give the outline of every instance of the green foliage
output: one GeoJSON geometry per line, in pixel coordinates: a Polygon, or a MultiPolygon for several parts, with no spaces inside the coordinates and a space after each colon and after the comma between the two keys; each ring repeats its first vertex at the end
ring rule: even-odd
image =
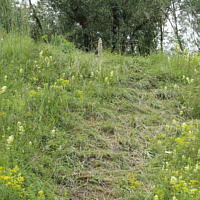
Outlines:
{"type": "MultiPolygon", "coordinates": [[[[72,41],[79,47],[83,47],[87,50],[95,49],[95,44],[100,36],[104,42],[104,48],[111,48],[112,52],[115,50],[122,53],[128,52],[132,54],[137,50],[141,54],[148,53],[152,50],[156,50],[157,43],[156,38],[158,34],[156,25],[160,20],[160,19],[169,5],[169,1],[164,1],[161,3],[154,1],[149,2],[143,1],[134,1],[130,0],[122,1],[103,1],[105,2],[89,0],[91,1],[73,1],[69,0],[63,1],[53,1],[49,0],[48,2],[54,10],[55,12],[59,12],[58,16],[58,22],[57,22],[59,30],[62,30],[62,34],[66,34],[71,42],[72,41]]],[[[39,6],[44,5],[43,0],[39,6]]]]}

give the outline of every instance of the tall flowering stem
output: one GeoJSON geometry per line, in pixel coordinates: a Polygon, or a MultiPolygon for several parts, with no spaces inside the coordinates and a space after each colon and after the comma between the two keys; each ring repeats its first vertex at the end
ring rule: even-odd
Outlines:
{"type": "Polygon", "coordinates": [[[103,39],[99,38],[98,43],[98,54],[100,61],[100,75],[101,79],[103,76],[102,71],[101,64],[103,57],[103,51],[102,40],[103,39]]]}
{"type": "Polygon", "coordinates": [[[99,38],[98,43],[98,55],[100,59],[101,61],[103,57],[103,51],[102,40],[103,39],[99,38]]]}

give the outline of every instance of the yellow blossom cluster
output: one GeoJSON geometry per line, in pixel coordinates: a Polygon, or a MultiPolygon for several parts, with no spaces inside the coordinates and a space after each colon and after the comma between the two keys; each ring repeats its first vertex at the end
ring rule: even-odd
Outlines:
{"type": "Polygon", "coordinates": [[[166,133],[163,135],[168,135],[168,137],[162,137],[162,135],[158,135],[158,137],[162,142],[162,146],[168,151],[165,151],[166,159],[165,166],[162,170],[163,176],[163,185],[158,187],[164,191],[164,196],[158,193],[154,195],[154,199],[161,199],[165,197],[169,197],[169,192],[172,191],[170,199],[183,199],[183,197],[189,199],[193,199],[197,200],[200,195],[200,184],[199,180],[200,160],[199,136],[199,124],[200,124],[199,120],[193,121],[189,123],[184,123],[180,124],[177,120],[173,120],[173,126],[166,125],[166,133]],[[174,137],[170,137],[171,134],[174,137]],[[166,152],[171,152],[167,154],[166,152]]]}
{"type": "Polygon", "coordinates": [[[0,166],[0,183],[4,184],[5,186],[17,191],[18,191],[20,197],[25,189],[23,187],[24,178],[21,175],[21,173],[18,174],[19,169],[17,165],[15,168],[14,168],[10,170],[3,170],[3,167],[0,166]]]}
{"type": "Polygon", "coordinates": [[[51,133],[53,137],[55,137],[56,131],[54,130],[52,130],[51,133]]]}
{"type": "Polygon", "coordinates": [[[34,82],[37,82],[38,80],[38,78],[34,77],[30,79],[34,82]]]}
{"type": "Polygon", "coordinates": [[[0,112],[0,116],[6,116],[6,113],[4,112],[0,112]]]}
{"type": "Polygon", "coordinates": [[[30,92],[30,96],[32,97],[36,95],[38,93],[36,91],[32,90],[30,92]]]}
{"type": "Polygon", "coordinates": [[[137,179],[137,175],[135,174],[131,175],[129,172],[128,176],[131,186],[132,189],[136,189],[137,187],[141,186],[141,184],[137,179]]]}
{"type": "Polygon", "coordinates": [[[77,91],[77,95],[78,95],[81,101],[84,101],[84,96],[83,91],[77,90],[75,91],[77,91]]]}
{"type": "Polygon", "coordinates": [[[11,149],[10,148],[14,140],[14,136],[12,135],[8,137],[7,142],[7,149],[11,149]]]}
{"type": "Polygon", "coordinates": [[[187,83],[190,84],[194,82],[194,79],[190,79],[189,77],[185,77],[185,76],[184,74],[182,78],[183,82],[185,79],[187,83]]]}
{"type": "Polygon", "coordinates": [[[69,80],[66,80],[61,78],[57,80],[57,82],[64,86],[68,86],[69,84],[69,80]]]}
{"type": "Polygon", "coordinates": [[[25,131],[24,132],[24,127],[22,125],[20,121],[17,123],[17,124],[19,132],[19,134],[23,134],[25,131]]]}
{"type": "Polygon", "coordinates": [[[7,89],[7,86],[3,86],[0,91],[0,94],[5,93],[7,89]]]}

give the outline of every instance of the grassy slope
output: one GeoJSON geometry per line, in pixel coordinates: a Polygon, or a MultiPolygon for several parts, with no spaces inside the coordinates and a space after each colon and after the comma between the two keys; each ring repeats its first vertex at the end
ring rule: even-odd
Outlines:
{"type": "MultiPolygon", "coordinates": [[[[63,40],[59,46],[43,43],[35,44],[30,38],[14,35],[4,37],[0,44],[0,87],[7,86],[7,90],[0,95],[0,112],[1,116],[0,125],[0,144],[0,165],[6,170],[19,166],[19,171],[24,178],[23,186],[27,192],[19,194],[25,199],[56,199],[151,199],[154,194],[153,185],[159,184],[158,174],[160,169],[156,164],[150,165],[153,159],[160,156],[159,151],[149,149],[151,144],[157,141],[157,134],[165,134],[165,124],[172,124],[173,118],[183,123],[186,119],[199,117],[199,110],[194,108],[198,108],[198,103],[193,102],[193,98],[200,99],[197,92],[194,97],[187,93],[182,94],[186,91],[191,91],[191,86],[182,80],[183,74],[195,79],[193,90],[198,89],[199,80],[193,69],[199,69],[199,63],[187,61],[181,56],[172,56],[170,62],[166,55],[162,54],[143,57],[130,57],[115,55],[105,52],[102,62],[96,54],[88,54],[75,50],[72,45],[63,40]],[[135,182],[127,174],[136,174],[141,186],[134,187],[135,182]],[[11,143],[10,149],[6,148],[7,140],[12,134],[15,140],[11,143]],[[182,106],[186,107],[183,116],[178,115],[182,106]],[[179,85],[180,89],[174,88],[175,84],[179,85]],[[18,125],[19,121],[24,130],[18,125]],[[37,193],[44,190],[44,194],[37,193]]],[[[18,198],[13,189],[7,187],[8,194],[4,199],[18,198]]],[[[5,190],[5,182],[0,185],[1,191],[5,190]]]]}

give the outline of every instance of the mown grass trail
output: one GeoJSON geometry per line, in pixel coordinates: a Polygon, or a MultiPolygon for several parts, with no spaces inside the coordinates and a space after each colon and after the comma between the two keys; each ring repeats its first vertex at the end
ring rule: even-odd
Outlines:
{"type": "Polygon", "coordinates": [[[0,166],[0,191],[3,199],[129,199],[198,199],[198,178],[195,174],[198,169],[198,146],[199,142],[198,127],[198,122],[191,119],[199,119],[199,77],[200,59],[198,55],[176,54],[169,56],[162,53],[141,57],[122,56],[105,52],[101,61],[96,54],[77,51],[72,44],[61,38],[55,38],[55,43],[36,43],[28,37],[15,34],[11,34],[4,37],[0,34],[0,73],[1,77],[0,82],[0,118],[1,149],[0,166]],[[193,171],[184,170],[192,176],[184,174],[181,170],[189,167],[193,171]],[[186,159],[182,163],[180,159],[186,159]]]}

